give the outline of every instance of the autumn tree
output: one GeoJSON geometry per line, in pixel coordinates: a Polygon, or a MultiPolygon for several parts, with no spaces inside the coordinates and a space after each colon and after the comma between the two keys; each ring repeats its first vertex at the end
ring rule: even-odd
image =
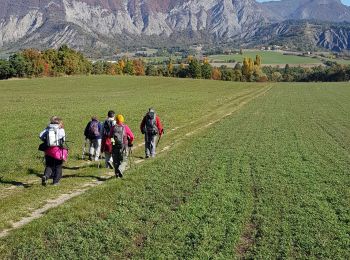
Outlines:
{"type": "Polygon", "coordinates": [[[256,66],[260,67],[262,63],[262,60],[260,55],[256,55],[255,62],[254,60],[254,65],[256,65],[256,66]]]}
{"type": "Polygon", "coordinates": [[[139,76],[144,76],[145,74],[144,62],[140,59],[136,59],[134,60],[133,61],[133,67],[134,75],[139,76]]]}
{"type": "Polygon", "coordinates": [[[23,57],[25,58],[28,63],[30,70],[28,70],[28,75],[26,76],[32,76],[32,75],[36,77],[42,76],[45,68],[45,62],[42,55],[38,50],[34,49],[27,49],[22,52],[23,57]]]}
{"type": "Polygon", "coordinates": [[[212,72],[212,79],[215,80],[221,80],[221,71],[217,68],[215,67],[212,72]]]}

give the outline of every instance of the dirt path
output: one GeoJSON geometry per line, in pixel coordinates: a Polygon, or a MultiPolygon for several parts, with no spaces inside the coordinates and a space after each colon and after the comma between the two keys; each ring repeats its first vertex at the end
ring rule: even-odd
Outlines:
{"type": "MultiPolygon", "coordinates": [[[[175,137],[176,133],[180,130],[186,128],[190,128],[194,130],[180,134],[183,136],[177,138],[172,142],[163,147],[158,153],[159,154],[164,153],[172,149],[174,145],[195,134],[202,130],[211,126],[230,116],[241,108],[255,99],[266,94],[272,87],[268,85],[258,90],[249,93],[234,99],[227,103],[219,107],[210,114],[191,122],[187,125],[171,129],[167,135],[175,137]]],[[[28,217],[23,217],[20,221],[12,223],[12,227],[4,230],[0,232],[0,238],[5,237],[13,230],[17,229],[44,215],[44,213],[50,209],[57,207],[67,201],[84,193],[91,188],[102,184],[104,181],[95,180],[84,184],[80,188],[73,190],[67,194],[63,194],[54,200],[50,200],[42,207],[31,212],[28,217]]],[[[114,172],[108,172],[103,176],[106,180],[114,177],[114,172]]],[[[145,161],[144,159],[139,159],[133,162],[139,164],[145,161]]],[[[142,143],[135,146],[136,149],[141,147],[145,144],[142,143]]]]}

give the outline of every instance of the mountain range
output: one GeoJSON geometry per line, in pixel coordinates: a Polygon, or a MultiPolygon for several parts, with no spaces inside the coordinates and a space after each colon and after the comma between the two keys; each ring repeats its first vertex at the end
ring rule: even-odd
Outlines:
{"type": "Polygon", "coordinates": [[[316,47],[339,51],[350,48],[350,8],[342,4],[340,0],[285,0],[260,3],[253,0],[103,0],[2,0],[2,7],[0,11],[0,48],[4,51],[11,51],[31,47],[41,48],[56,47],[65,44],[85,52],[137,46],[166,46],[196,43],[215,43],[230,42],[246,46],[254,46],[262,44],[288,44],[294,47],[316,47]]]}

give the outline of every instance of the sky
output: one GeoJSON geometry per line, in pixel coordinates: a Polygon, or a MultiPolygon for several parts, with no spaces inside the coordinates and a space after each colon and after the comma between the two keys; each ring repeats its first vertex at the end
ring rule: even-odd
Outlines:
{"type": "MultiPolygon", "coordinates": [[[[350,0],[341,0],[343,4],[350,6],[350,0]]],[[[272,0],[256,0],[259,2],[265,2],[270,1],[272,0]]],[[[275,0],[273,1],[277,1],[279,0],[275,0]]]]}

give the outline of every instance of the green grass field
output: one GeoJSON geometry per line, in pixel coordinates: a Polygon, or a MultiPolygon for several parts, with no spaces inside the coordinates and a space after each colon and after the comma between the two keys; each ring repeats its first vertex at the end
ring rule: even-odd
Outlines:
{"type": "Polygon", "coordinates": [[[245,57],[249,57],[253,59],[255,59],[256,55],[260,55],[262,57],[262,61],[263,65],[266,64],[272,64],[270,65],[279,64],[319,64],[323,63],[319,59],[307,57],[303,57],[292,55],[283,55],[283,53],[272,51],[244,51],[243,55],[238,54],[226,55],[215,55],[209,56],[209,59],[214,60],[220,62],[225,62],[229,60],[235,60],[238,62],[243,62],[243,58],[245,57]]]}
{"type": "MultiPolygon", "coordinates": [[[[17,220],[44,204],[46,200],[75,189],[100,176],[105,171],[94,167],[83,167],[77,170],[65,169],[61,187],[42,188],[39,183],[30,184],[26,188],[8,189],[12,182],[30,182],[38,178],[43,167],[38,163],[36,147],[39,143],[36,135],[45,125],[49,116],[55,112],[64,118],[67,131],[73,143],[69,167],[82,163],[77,158],[81,152],[82,139],[81,135],[89,114],[96,113],[102,117],[109,108],[123,112],[132,129],[136,129],[146,108],[152,104],[156,107],[166,126],[166,133],[159,149],[171,147],[156,158],[133,167],[122,180],[111,179],[57,208],[51,210],[42,217],[11,233],[0,241],[0,259],[46,258],[163,259],[200,259],[217,258],[224,259],[245,258],[274,259],[279,258],[348,259],[350,242],[350,181],[349,177],[350,159],[350,89],[347,83],[290,84],[243,84],[197,80],[121,77],[74,77],[0,82],[1,98],[2,145],[1,174],[1,229],[9,228],[11,219],[17,220]],[[26,125],[24,137],[17,140],[18,126],[22,123],[26,125]],[[61,101],[59,107],[50,104],[58,97],[61,101]]],[[[142,156],[142,148],[135,150],[135,156],[142,156]]],[[[142,142],[139,134],[136,142],[142,142]]]]}

